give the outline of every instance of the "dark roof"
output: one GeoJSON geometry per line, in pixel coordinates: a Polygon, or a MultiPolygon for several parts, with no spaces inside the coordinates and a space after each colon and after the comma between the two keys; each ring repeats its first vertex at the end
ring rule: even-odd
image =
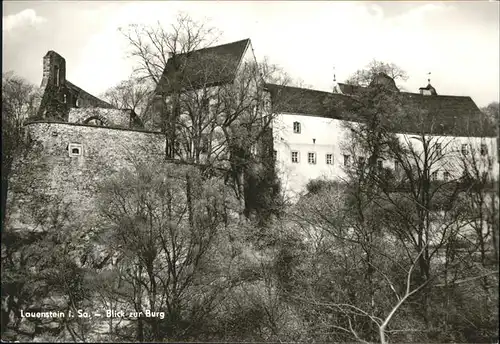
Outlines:
{"type": "Polygon", "coordinates": [[[188,53],[176,55],[172,57],[167,61],[167,65],[157,88],[157,93],[168,93],[174,84],[178,85],[183,89],[194,89],[202,87],[208,87],[233,82],[238,68],[251,39],[245,39],[240,41],[193,51],[188,53]]]}
{"type": "Polygon", "coordinates": [[[360,86],[348,84],[340,83],[338,83],[338,85],[340,89],[343,94],[352,94],[358,92],[358,91],[363,88],[360,86]]]}
{"type": "Polygon", "coordinates": [[[289,113],[338,119],[345,119],[345,114],[343,117],[340,105],[346,102],[351,103],[353,99],[344,95],[310,89],[271,84],[266,84],[266,88],[270,92],[273,107],[273,111],[289,113]]]}
{"type": "MultiPolygon", "coordinates": [[[[487,121],[486,117],[479,109],[470,97],[454,96],[427,96],[415,93],[403,92],[394,93],[403,109],[406,116],[416,116],[415,111],[422,111],[424,118],[420,121],[413,121],[409,118],[400,120],[395,126],[395,131],[409,133],[427,133],[437,135],[468,136],[496,136],[494,129],[491,125],[486,125],[487,121]]],[[[308,89],[267,84],[267,88],[270,92],[274,111],[355,121],[358,120],[355,114],[358,103],[356,97],[363,88],[344,84],[338,84],[344,94],[337,94],[308,89]]]]}
{"type": "Polygon", "coordinates": [[[67,88],[74,92],[74,93],[84,95],[85,98],[90,99],[92,100],[95,106],[106,108],[114,108],[112,105],[96,97],[85,91],[79,87],[70,82],[66,80],[66,84],[67,88]]]}

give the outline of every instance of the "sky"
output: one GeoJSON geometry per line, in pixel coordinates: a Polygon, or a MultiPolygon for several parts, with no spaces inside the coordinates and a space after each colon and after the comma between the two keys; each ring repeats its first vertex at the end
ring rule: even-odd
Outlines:
{"type": "Polygon", "coordinates": [[[158,1],[154,2],[132,1],[113,2],[97,1],[3,1],[3,56],[2,65],[3,71],[12,71],[38,86],[42,78],[42,60],[47,51],[54,50],[66,58],[66,75],[68,80],[96,96],[130,76],[135,62],[129,58],[127,41],[117,29],[132,24],[171,25],[179,12],[188,13],[193,19],[207,22],[221,31],[220,44],[250,38],[257,60],[266,58],[281,67],[294,78],[318,90],[332,91],[334,70],[339,83],[374,59],[394,63],[409,73],[409,81],[401,84],[407,91],[418,92],[418,87],[426,86],[430,71],[431,83],[441,95],[471,96],[479,108],[499,99],[500,68],[499,1],[443,2],[398,2],[270,1],[247,2],[241,1],[158,1]]]}

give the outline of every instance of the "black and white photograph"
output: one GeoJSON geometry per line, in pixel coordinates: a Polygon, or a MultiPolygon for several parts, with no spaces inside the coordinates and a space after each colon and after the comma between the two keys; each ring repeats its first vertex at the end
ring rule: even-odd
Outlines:
{"type": "Polygon", "coordinates": [[[499,343],[499,197],[500,1],[33,1],[2,1],[2,47],[1,342],[222,343],[499,343]]]}

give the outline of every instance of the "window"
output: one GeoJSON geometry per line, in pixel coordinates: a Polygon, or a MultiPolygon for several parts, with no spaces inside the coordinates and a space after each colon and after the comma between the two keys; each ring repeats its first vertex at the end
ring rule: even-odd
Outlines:
{"type": "Polygon", "coordinates": [[[358,158],[358,164],[360,168],[363,168],[365,163],[365,157],[362,156],[358,158]]]}
{"type": "Polygon", "coordinates": [[[202,133],[201,140],[201,153],[207,153],[209,149],[209,139],[207,135],[203,134],[202,133]]]}
{"type": "Polygon", "coordinates": [[[273,150],[273,159],[276,160],[277,160],[277,150],[273,150]]]}
{"type": "Polygon", "coordinates": [[[65,93],[63,96],[63,101],[66,105],[67,101],[67,96],[65,93]]]}
{"type": "Polygon", "coordinates": [[[300,134],[301,132],[301,124],[298,122],[293,122],[293,132],[296,133],[300,134]]]}
{"type": "Polygon", "coordinates": [[[484,156],[488,154],[488,149],[486,144],[481,144],[480,148],[480,152],[481,156],[484,156]]]}
{"type": "Polygon", "coordinates": [[[81,156],[82,154],[82,145],[80,144],[74,143],[70,143],[68,146],[68,152],[70,157],[74,157],[81,156]]]}
{"type": "Polygon", "coordinates": [[[255,154],[256,156],[258,152],[257,150],[257,146],[256,144],[252,144],[250,148],[250,150],[251,154],[255,156],[255,154]]]}
{"type": "Polygon", "coordinates": [[[436,180],[437,180],[438,173],[439,172],[435,171],[433,172],[432,172],[431,176],[431,180],[435,181],[436,180]]]}
{"type": "Polygon", "coordinates": [[[441,156],[442,154],[442,144],[440,143],[436,143],[435,149],[436,151],[437,156],[441,156]]]}
{"type": "Polygon", "coordinates": [[[462,144],[461,149],[461,153],[465,155],[468,154],[468,144],[462,144]]]}
{"type": "Polygon", "coordinates": [[[446,172],[443,173],[443,179],[444,181],[448,181],[450,178],[450,173],[446,171],[446,172]]]}
{"type": "Polygon", "coordinates": [[[383,162],[382,160],[378,160],[377,163],[377,168],[380,170],[384,169],[383,168],[383,162]]]}
{"type": "Polygon", "coordinates": [[[76,99],[75,105],[76,107],[80,107],[81,103],[80,105],[81,102],[80,99],[76,99]]]}
{"type": "Polygon", "coordinates": [[[60,80],[60,73],[59,66],[55,66],[55,85],[58,86],[59,86],[60,80]]]}
{"type": "Polygon", "coordinates": [[[401,172],[401,167],[399,162],[397,161],[395,161],[394,164],[395,173],[398,174],[401,172]]]}
{"type": "Polygon", "coordinates": [[[299,163],[299,152],[297,151],[292,151],[291,155],[292,163],[299,163]]]}
{"type": "Polygon", "coordinates": [[[332,165],[333,163],[333,154],[326,154],[326,164],[328,165],[332,165]]]}
{"type": "Polygon", "coordinates": [[[343,154],[345,155],[343,155],[344,159],[344,165],[345,167],[349,166],[350,162],[350,155],[343,154]]]}
{"type": "Polygon", "coordinates": [[[308,155],[308,163],[311,164],[316,164],[316,153],[312,152],[309,152],[308,155]]]}
{"type": "Polygon", "coordinates": [[[97,116],[93,116],[87,119],[82,123],[87,124],[99,126],[105,126],[105,123],[101,117],[97,116]]]}
{"type": "Polygon", "coordinates": [[[209,103],[210,105],[209,99],[205,98],[202,101],[202,111],[204,114],[208,114],[209,112],[209,103]]]}

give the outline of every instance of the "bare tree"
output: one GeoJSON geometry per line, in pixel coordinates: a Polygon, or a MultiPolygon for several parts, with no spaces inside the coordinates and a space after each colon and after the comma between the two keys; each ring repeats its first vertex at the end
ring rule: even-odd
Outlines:
{"type": "Polygon", "coordinates": [[[159,84],[162,76],[166,68],[168,59],[177,55],[184,54],[213,45],[218,40],[220,33],[206,22],[200,22],[195,20],[185,13],[179,13],[175,21],[169,28],[165,28],[158,22],[156,26],[148,26],[133,24],[126,28],[120,28],[120,30],[125,36],[131,47],[130,56],[137,60],[138,66],[134,71],[140,77],[152,80],[155,85],[159,84]]]}
{"type": "Polygon", "coordinates": [[[113,107],[120,109],[128,109],[134,111],[141,119],[143,123],[147,126],[151,119],[146,116],[146,110],[154,89],[154,86],[150,81],[131,76],[130,78],[121,82],[117,85],[109,89],[104,93],[103,98],[107,100],[113,107]]]}
{"type": "Polygon", "coordinates": [[[212,179],[201,183],[199,172],[193,168],[181,168],[175,166],[149,164],[134,171],[125,171],[105,184],[102,197],[102,212],[111,230],[111,236],[108,241],[120,258],[120,265],[124,267],[122,294],[126,295],[125,300],[135,312],[142,312],[142,316],[132,319],[136,325],[135,339],[140,341],[189,338],[212,311],[220,298],[224,297],[224,290],[231,287],[231,279],[223,278],[225,262],[218,258],[224,252],[219,245],[222,226],[224,222],[225,193],[223,185],[212,179]],[[158,316],[148,316],[146,311],[163,313],[166,320],[162,321],[158,316]]]}
{"type": "Polygon", "coordinates": [[[373,59],[365,68],[358,70],[349,77],[346,81],[347,84],[366,87],[368,86],[377,74],[382,73],[386,74],[394,80],[397,81],[407,81],[409,77],[407,73],[402,69],[394,63],[389,63],[380,61],[373,59]]]}
{"type": "Polygon", "coordinates": [[[2,224],[4,220],[8,184],[8,180],[14,158],[24,148],[24,135],[23,124],[29,118],[35,116],[41,97],[38,89],[34,86],[12,72],[2,73],[2,173],[2,191],[1,200],[2,224]]]}

